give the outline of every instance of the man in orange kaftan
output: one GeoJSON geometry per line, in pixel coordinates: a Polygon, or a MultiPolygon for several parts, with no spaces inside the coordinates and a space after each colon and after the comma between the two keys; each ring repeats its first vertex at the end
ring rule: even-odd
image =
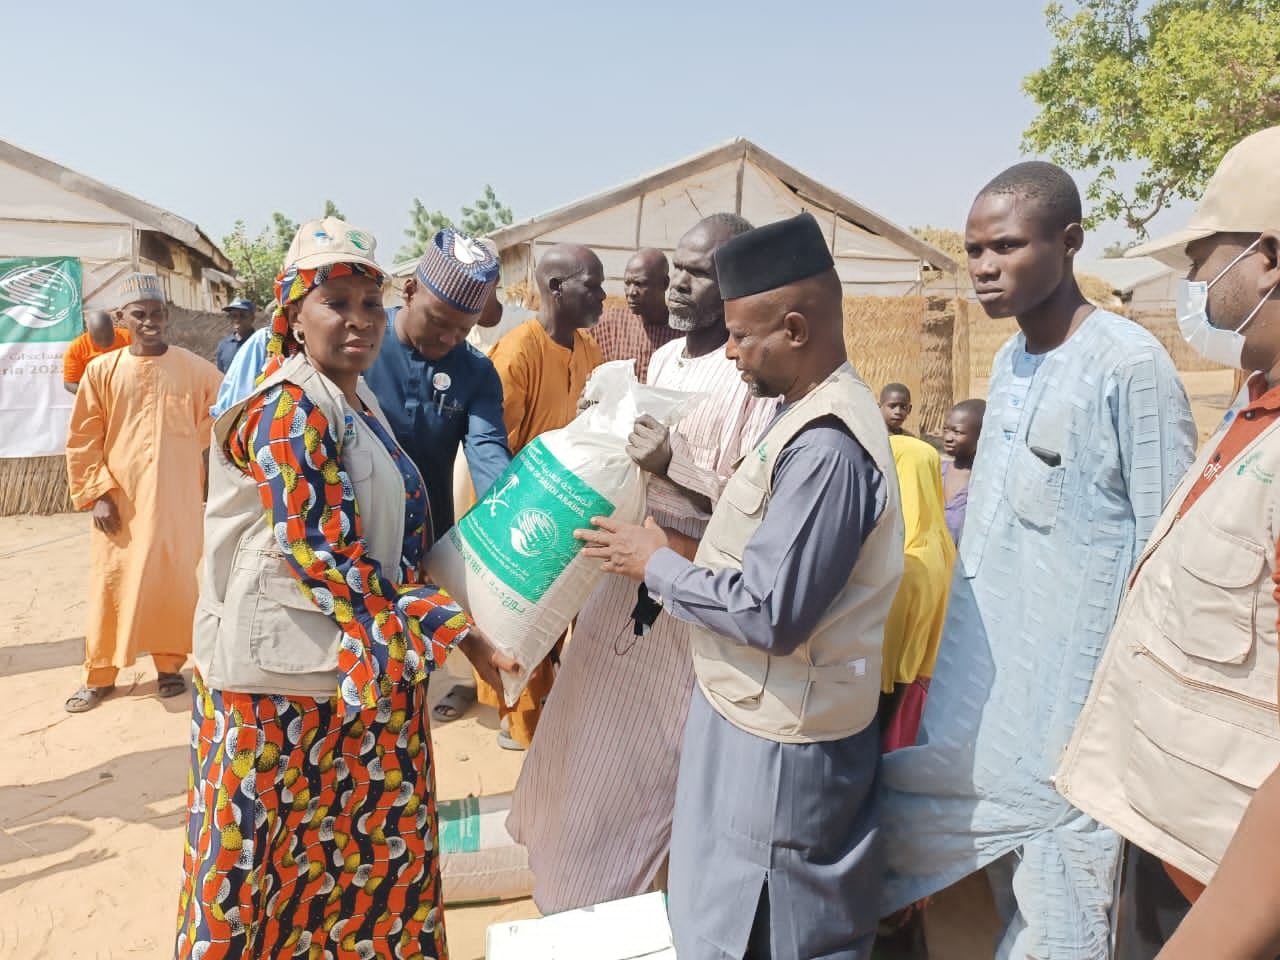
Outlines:
{"type": "MultiPolygon", "coordinates": [[[[600,321],[605,297],[602,262],[589,248],[563,243],[543,252],[536,271],[540,297],[539,314],[502,337],[490,355],[503,386],[503,413],[513,457],[540,434],[565,427],[575,418],[580,395],[593,370],[602,363],[601,350],[587,330],[600,321]]],[[[555,673],[554,654],[532,669],[528,686],[515,705],[508,708],[497,691],[477,679],[479,702],[498,708],[502,727],[497,742],[506,749],[523,750],[531,743],[543,705],[550,692],[555,673]]]]}
{"type": "Polygon", "coordinates": [[[131,346],[91,360],[76,395],[66,449],[70,493],[77,509],[92,509],[90,594],[84,684],[64,705],[74,714],[92,709],[113,690],[119,668],[132,665],[140,653],[150,653],[156,665],[160,697],[180,696],[187,688],[179,671],[190,651],[202,541],[203,487],[202,453],[209,445],[211,419],[209,412],[222,378],[214,365],[166,341],[167,309],[158,277],[134,273],[122,281],[119,314],[134,337],[131,346]]]}

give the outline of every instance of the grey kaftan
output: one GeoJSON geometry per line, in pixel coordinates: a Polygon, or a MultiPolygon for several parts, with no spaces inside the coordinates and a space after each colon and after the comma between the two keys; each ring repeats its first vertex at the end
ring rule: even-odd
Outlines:
{"type": "MultiPolygon", "coordinates": [[[[670,864],[670,915],[680,960],[742,958],[763,891],[767,895],[772,957],[778,960],[864,960],[869,957],[877,921],[882,870],[876,797],[879,750],[876,724],[845,739],[811,744],[780,743],[748,734],[721,717],[695,688],[687,723],[677,789],[670,864]]],[[[832,418],[810,424],[782,451],[774,468],[772,495],[763,522],[743,553],[743,569],[712,572],[663,549],[650,560],[645,574],[650,591],[663,597],[669,613],[751,646],[784,656],[804,641],[845,583],[886,501],[885,478],[852,435],[832,418]]]]}

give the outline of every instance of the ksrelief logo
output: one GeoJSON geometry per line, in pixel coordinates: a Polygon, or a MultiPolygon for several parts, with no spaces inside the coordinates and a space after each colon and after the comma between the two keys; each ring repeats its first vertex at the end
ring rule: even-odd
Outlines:
{"type": "Polygon", "coordinates": [[[528,558],[535,558],[556,544],[559,534],[558,528],[552,517],[545,511],[530,507],[520,512],[511,531],[511,547],[519,554],[528,558]]]}
{"type": "Polygon", "coordinates": [[[70,315],[77,297],[76,286],[64,270],[61,262],[18,266],[0,275],[0,287],[5,305],[3,315],[30,329],[41,329],[53,326],[67,319],[70,315]]]}
{"type": "Polygon", "coordinates": [[[21,341],[44,342],[73,339],[80,333],[81,319],[80,286],[80,265],[78,261],[65,259],[0,260],[0,340],[11,342],[21,341]]]}
{"type": "Polygon", "coordinates": [[[370,248],[372,244],[372,239],[370,235],[361,231],[352,230],[348,232],[347,238],[352,245],[362,252],[367,252],[370,248]]]}

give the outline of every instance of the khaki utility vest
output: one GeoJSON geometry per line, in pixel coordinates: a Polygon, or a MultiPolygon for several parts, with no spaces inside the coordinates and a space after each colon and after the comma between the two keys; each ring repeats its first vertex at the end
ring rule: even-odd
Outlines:
{"type": "MultiPolygon", "coordinates": [[[[230,408],[214,422],[205,523],[205,562],[194,624],[193,657],[206,685],[214,690],[326,698],[338,695],[338,652],[343,634],[336,621],[308,599],[285,559],[285,548],[268,522],[256,481],[233,464],[225,453],[226,440],[251,400],[287,382],[297,385],[323,414],[338,439],[339,462],[348,477],[358,509],[366,551],[389,577],[396,578],[403,550],[405,489],[401,470],[362,415],[352,411],[340,390],[300,354],[291,358],[248,398],[230,408]]],[[[371,391],[361,379],[356,393],[390,435],[390,429],[371,391]]],[[[274,404],[263,415],[274,415],[274,404]]]]}
{"type": "MultiPolygon", "coordinates": [[[[693,660],[699,685],[713,707],[730,722],[753,735],[780,742],[813,742],[839,739],[860,732],[874,719],[878,706],[885,621],[900,581],[904,564],[904,528],[896,473],[884,421],[869,389],[847,362],[777,418],[755,449],[744,458],[723,491],[695,556],[696,565],[714,570],[742,568],[742,556],[769,508],[775,462],[789,442],[813,421],[834,415],[850,430],[884,476],[887,497],[883,512],[867,536],[849,579],[818,622],[811,636],[787,656],[772,656],[695,625],[690,629],[693,660]]],[[[837,537],[849,534],[832,528],[819,535],[837,537]]]]}
{"type": "Polygon", "coordinates": [[[1280,524],[1280,423],[1272,423],[1222,471],[1180,520],[1176,515],[1187,494],[1210,462],[1217,444],[1211,441],[1172,497],[1132,577],[1089,696],[1055,778],[1055,786],[1073,804],[1144,849],[1206,884],[1211,878],[1256,789],[1280,764],[1280,726],[1277,722],[1277,608],[1273,581],[1280,524]]]}

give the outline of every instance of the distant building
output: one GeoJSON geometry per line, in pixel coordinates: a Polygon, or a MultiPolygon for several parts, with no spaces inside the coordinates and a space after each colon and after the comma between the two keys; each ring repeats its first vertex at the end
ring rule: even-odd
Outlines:
{"type": "Polygon", "coordinates": [[[190,221],[0,139],[0,258],[71,257],[80,259],[83,275],[83,298],[88,308],[112,308],[117,278],[138,269],[159,275],[172,305],[195,311],[217,311],[234,296],[233,266],[224,252],[190,221]]]}
{"type": "Polygon", "coordinates": [[[1103,279],[1110,284],[1119,310],[1152,332],[1161,342],[1180,371],[1200,371],[1222,369],[1219,365],[1207,361],[1188,347],[1182,337],[1176,320],[1175,301],[1178,281],[1185,275],[1151,257],[1100,259],[1078,264],[1078,271],[1103,279]]]}

